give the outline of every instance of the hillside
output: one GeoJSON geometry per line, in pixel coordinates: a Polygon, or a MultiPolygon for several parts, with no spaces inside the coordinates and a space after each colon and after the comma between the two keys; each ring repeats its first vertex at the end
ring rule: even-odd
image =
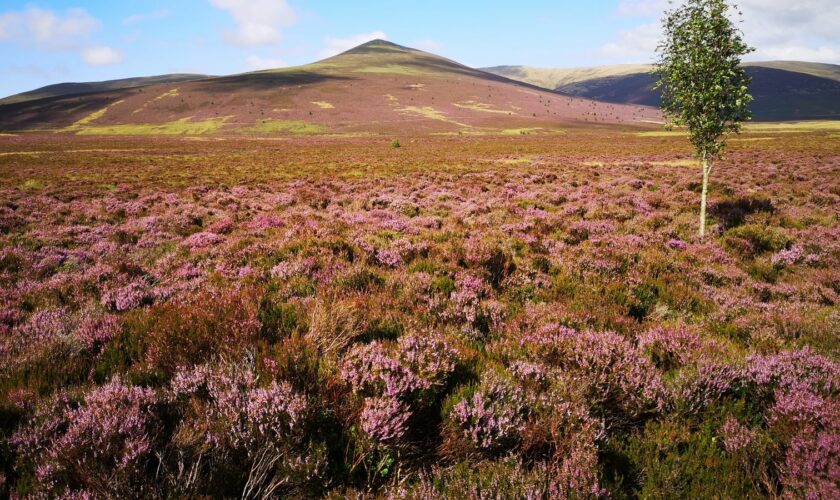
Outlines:
{"type": "Polygon", "coordinates": [[[0,106],[0,130],[45,130],[84,134],[193,134],[217,132],[263,134],[288,133],[382,133],[395,132],[484,134],[550,131],[580,123],[643,124],[659,120],[657,109],[601,103],[569,96],[471,68],[432,54],[377,39],[326,60],[303,66],[182,82],[106,91],[83,95],[61,96],[0,106]]]}
{"type": "Polygon", "coordinates": [[[95,82],[69,82],[50,85],[33,90],[9,96],[0,100],[0,104],[11,104],[53,97],[81,94],[140,87],[158,84],[176,83],[196,80],[209,77],[207,75],[193,74],[168,74],[155,76],[130,78],[95,82]]]}
{"type": "MultiPolygon", "coordinates": [[[[745,63],[747,72],[753,79],[751,92],[755,99],[752,105],[754,120],[769,121],[823,119],[840,119],[840,66],[834,65],[791,61],[745,63]]],[[[659,106],[660,95],[652,89],[656,80],[650,73],[652,65],[618,65],[588,68],[536,68],[520,66],[503,66],[484,69],[492,73],[560,91],[567,94],[615,103],[659,106]]]]}

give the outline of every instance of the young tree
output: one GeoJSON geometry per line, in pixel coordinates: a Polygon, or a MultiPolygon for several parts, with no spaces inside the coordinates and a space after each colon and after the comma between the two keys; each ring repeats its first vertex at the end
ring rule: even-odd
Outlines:
{"type": "Polygon", "coordinates": [[[725,0],[686,0],[683,4],[667,12],[663,20],[664,37],[657,49],[659,59],[655,71],[659,78],[657,88],[662,88],[662,108],[669,126],[685,126],[702,164],[703,173],[699,232],[701,237],[705,235],[705,227],[708,181],[714,163],[724,152],[727,135],[740,132],[742,122],[751,118],[748,106],[752,99],[748,92],[750,81],[741,64],[740,57],[754,50],[743,41],[741,32],[726,15],[738,8],[725,0]]]}

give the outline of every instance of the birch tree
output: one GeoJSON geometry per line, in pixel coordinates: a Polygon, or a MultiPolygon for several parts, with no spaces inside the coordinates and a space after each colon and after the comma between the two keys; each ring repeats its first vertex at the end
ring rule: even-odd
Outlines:
{"type": "Polygon", "coordinates": [[[741,132],[741,123],[751,118],[748,106],[752,99],[748,91],[750,80],[741,64],[741,57],[755,50],[744,42],[741,31],[728,16],[736,13],[740,16],[736,6],[725,0],[688,0],[664,14],[663,22],[664,36],[657,49],[659,57],[655,70],[659,80],[656,87],[662,89],[662,107],[668,127],[677,126],[686,127],[702,167],[702,184],[699,233],[702,238],[705,234],[707,201],[709,178],[715,163],[724,153],[727,136],[741,132]]]}

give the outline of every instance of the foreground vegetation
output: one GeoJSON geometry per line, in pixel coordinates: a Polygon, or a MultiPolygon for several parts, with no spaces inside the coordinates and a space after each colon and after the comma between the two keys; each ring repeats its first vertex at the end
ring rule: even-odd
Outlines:
{"type": "Polygon", "coordinates": [[[0,495],[156,497],[232,496],[563,497],[839,497],[840,455],[840,311],[840,147],[829,131],[755,136],[755,141],[735,142],[710,186],[710,235],[696,239],[697,168],[688,165],[690,146],[683,137],[571,129],[559,136],[399,138],[347,138],[225,139],[5,136],[0,148],[0,495]]]}

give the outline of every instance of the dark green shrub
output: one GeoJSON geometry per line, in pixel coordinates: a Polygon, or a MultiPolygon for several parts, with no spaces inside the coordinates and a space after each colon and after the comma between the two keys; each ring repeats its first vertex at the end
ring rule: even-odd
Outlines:
{"type": "Polygon", "coordinates": [[[264,297],[260,306],[259,319],[261,324],[260,329],[260,336],[270,343],[275,343],[284,338],[287,338],[300,329],[305,326],[306,318],[300,308],[292,304],[278,303],[268,297],[264,297]]]}
{"type": "Polygon", "coordinates": [[[694,428],[687,422],[671,420],[662,422],[650,421],[642,433],[631,436],[619,446],[620,450],[613,449],[609,463],[613,467],[605,471],[605,476],[614,480],[613,487],[625,488],[624,494],[642,498],[744,498],[763,497],[767,494],[762,490],[759,477],[746,470],[744,461],[739,457],[726,451],[711,422],[707,421],[699,428],[694,428]]]}
{"type": "Polygon", "coordinates": [[[346,290],[356,292],[367,292],[374,288],[384,285],[387,281],[383,277],[366,268],[362,268],[351,273],[343,278],[339,281],[339,286],[346,290]]]}
{"type": "Polygon", "coordinates": [[[781,228],[754,224],[748,224],[731,229],[725,233],[725,241],[728,247],[738,250],[748,255],[756,255],[768,252],[775,252],[785,248],[792,243],[791,239],[781,228]],[[736,241],[741,240],[748,242],[751,247],[745,248],[736,241]]]}

